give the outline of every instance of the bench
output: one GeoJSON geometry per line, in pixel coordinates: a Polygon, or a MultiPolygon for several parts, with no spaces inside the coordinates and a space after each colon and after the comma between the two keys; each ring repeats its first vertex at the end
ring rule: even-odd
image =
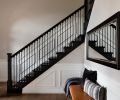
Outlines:
{"type": "Polygon", "coordinates": [[[94,100],[94,99],[85,93],[80,85],[70,85],[69,90],[70,88],[70,92],[72,99],[73,100],[94,100]]]}

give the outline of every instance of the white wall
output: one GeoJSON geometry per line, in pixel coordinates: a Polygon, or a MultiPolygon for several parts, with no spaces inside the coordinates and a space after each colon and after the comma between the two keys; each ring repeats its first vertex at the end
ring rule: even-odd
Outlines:
{"type": "MultiPolygon", "coordinates": [[[[85,61],[84,65],[88,68],[93,70],[97,70],[98,74],[98,80],[96,81],[102,85],[107,88],[107,100],[119,100],[120,98],[120,76],[119,78],[120,74],[120,71],[115,69],[110,68],[106,66],[99,64],[86,60],[85,61]]],[[[119,7],[120,1],[120,0],[95,0],[95,2],[92,13],[88,27],[88,31],[95,27],[95,26],[99,24],[107,18],[108,18],[114,14],[118,11],[120,10],[120,5],[119,7]]]]}
{"type": "Polygon", "coordinates": [[[56,64],[53,66],[48,70],[32,82],[26,86],[23,90],[23,93],[61,93],[65,92],[63,91],[65,83],[65,82],[68,78],[75,77],[82,77],[82,76],[84,69],[84,44],[83,44],[69,54],[64,58],[56,64]]]}
{"type": "Polygon", "coordinates": [[[64,18],[83,5],[83,1],[85,0],[0,0],[0,40],[0,59],[6,59],[7,57],[6,53],[7,54],[9,52],[13,53],[20,49],[28,43],[30,42],[48,29],[50,28],[64,18]]]}
{"type": "Polygon", "coordinates": [[[0,58],[0,82],[6,82],[7,80],[7,74],[8,76],[7,72],[8,74],[7,70],[8,66],[7,68],[7,61],[5,60],[1,60],[0,58]]]}
{"type": "Polygon", "coordinates": [[[87,30],[88,32],[90,30],[102,22],[106,19],[108,18],[117,12],[120,11],[120,7],[119,3],[120,5],[120,0],[95,0],[95,1],[92,12],[91,16],[87,30]]]}
{"type": "Polygon", "coordinates": [[[88,47],[88,53],[89,51],[88,56],[90,58],[101,59],[105,59],[106,61],[106,58],[96,51],[92,48],[90,47],[88,47]]]}

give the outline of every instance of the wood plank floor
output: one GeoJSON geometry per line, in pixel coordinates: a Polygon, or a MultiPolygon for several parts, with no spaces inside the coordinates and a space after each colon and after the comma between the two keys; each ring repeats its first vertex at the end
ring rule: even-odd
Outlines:
{"type": "Polygon", "coordinates": [[[7,96],[6,93],[6,83],[0,83],[0,100],[68,100],[64,94],[25,94],[13,96],[7,96]]]}

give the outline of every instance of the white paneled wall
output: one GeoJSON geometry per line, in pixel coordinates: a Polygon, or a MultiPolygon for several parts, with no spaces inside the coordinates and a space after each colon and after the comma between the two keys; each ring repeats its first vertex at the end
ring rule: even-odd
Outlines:
{"type": "Polygon", "coordinates": [[[75,77],[82,77],[82,74],[84,69],[83,65],[84,67],[84,64],[56,64],[56,65],[50,68],[50,69],[40,76],[35,80],[28,85],[23,89],[23,93],[61,93],[65,92],[63,91],[65,84],[65,83],[68,78],[75,77]]]}

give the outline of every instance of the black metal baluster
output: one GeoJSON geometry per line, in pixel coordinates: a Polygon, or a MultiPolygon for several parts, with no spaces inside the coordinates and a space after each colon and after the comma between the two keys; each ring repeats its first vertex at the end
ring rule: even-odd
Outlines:
{"type": "Polygon", "coordinates": [[[66,37],[67,32],[66,31],[66,19],[65,22],[65,46],[67,46],[66,37]]]}
{"type": "Polygon", "coordinates": [[[46,47],[45,43],[46,43],[45,39],[46,35],[44,37],[44,63],[46,61],[45,56],[46,58],[46,47]]]}
{"type": "Polygon", "coordinates": [[[108,26],[106,26],[107,28],[107,38],[106,36],[107,40],[107,44],[106,42],[107,46],[107,52],[109,52],[108,43],[109,45],[108,40],[108,36],[109,38],[108,33],[108,26]]]}
{"type": "Polygon", "coordinates": [[[79,16],[77,11],[76,14],[76,23],[77,35],[77,39],[79,35],[79,23],[78,25],[79,21],[78,18],[79,16]]]}
{"type": "Polygon", "coordinates": [[[41,57],[40,59],[41,55],[40,57],[41,53],[40,42],[41,37],[40,39],[39,37],[39,65],[40,67],[40,63],[41,57]]]}
{"type": "Polygon", "coordinates": [[[72,17],[70,15],[70,43],[72,39],[72,37],[71,39],[72,34],[71,31],[72,33],[72,29],[71,26],[72,28],[71,21],[72,17]]]}
{"type": "Polygon", "coordinates": [[[70,38],[71,34],[70,31],[71,33],[70,29],[71,31],[70,20],[71,20],[69,16],[68,21],[68,34],[69,32],[68,37],[68,45],[70,42],[70,38]]]}
{"type": "Polygon", "coordinates": [[[72,38],[73,36],[72,40],[74,40],[74,14],[72,17],[72,22],[73,26],[72,24],[73,28],[73,35],[72,38]]]}
{"type": "MultiPolygon", "coordinates": [[[[115,31],[113,27],[113,42],[114,40],[113,45],[113,49],[115,46],[116,43],[115,36],[116,31],[115,33],[116,29],[115,31]],[[114,45],[114,43],[115,43],[115,44],[114,45]]],[[[114,51],[112,52],[116,53],[116,49],[116,48],[112,50],[114,51]]],[[[116,54],[115,55],[116,57],[116,54]]]]}
{"type": "Polygon", "coordinates": [[[94,37],[94,42],[95,40],[95,33],[93,33],[94,37]]]}
{"type": "Polygon", "coordinates": [[[53,28],[51,31],[51,44],[52,48],[51,49],[51,54],[52,52],[51,56],[53,56],[53,40],[54,42],[53,37],[53,28]]]}
{"type": "Polygon", "coordinates": [[[62,51],[62,23],[60,23],[60,51],[62,51]]]}
{"type": "Polygon", "coordinates": [[[80,34],[82,34],[82,29],[81,31],[82,27],[81,29],[81,21],[82,23],[81,19],[82,21],[81,16],[81,10],[80,13],[80,34]]]}
{"type": "Polygon", "coordinates": [[[77,34],[76,23],[76,12],[74,15],[74,23],[75,35],[74,33],[75,37],[75,41],[76,40],[77,34]]]}
{"type": "Polygon", "coordinates": [[[16,56],[16,83],[18,79],[18,53],[16,56]]]}
{"type": "Polygon", "coordinates": [[[46,45],[47,47],[47,54],[46,52],[47,56],[47,60],[49,58],[48,55],[48,32],[47,35],[47,41],[46,39],[47,43],[46,45]]]}
{"type": "Polygon", "coordinates": [[[99,44],[101,47],[101,29],[99,29],[99,44]]]}
{"type": "MultiPolygon", "coordinates": [[[[102,37],[103,41],[102,39],[103,47],[105,47],[105,43],[103,42],[105,42],[105,38],[103,37],[105,37],[104,26],[102,29],[102,32],[103,36],[102,37]]],[[[105,48],[104,49],[105,51],[105,48]]]]}
{"type": "Polygon", "coordinates": [[[22,57],[22,50],[21,53],[21,78],[22,80],[22,76],[23,68],[22,57]]]}
{"type": "Polygon", "coordinates": [[[47,35],[44,35],[44,63],[45,61],[45,55],[46,57],[45,52],[46,54],[45,49],[45,36],[47,35]]]}
{"type": "Polygon", "coordinates": [[[54,57],[55,49],[55,44],[54,46],[55,42],[54,44],[55,40],[55,28],[53,28],[53,55],[54,57]]]}
{"type": "Polygon", "coordinates": [[[36,64],[35,58],[36,54],[35,53],[35,45],[36,41],[33,43],[34,47],[34,56],[33,54],[34,58],[34,70],[35,68],[35,62],[36,64]]]}
{"type": "Polygon", "coordinates": [[[75,26],[75,13],[73,16],[73,23],[74,27],[73,25],[74,29],[74,33],[73,35],[74,37],[74,41],[76,37],[75,35],[76,33],[75,29],[76,31],[75,26]]]}
{"type": "Polygon", "coordinates": [[[16,83],[16,54],[15,56],[15,85],[16,83]]]}
{"type": "Polygon", "coordinates": [[[54,47],[55,45],[55,55],[56,53],[57,48],[56,45],[57,40],[56,42],[57,36],[57,27],[55,27],[55,39],[54,43],[55,41],[54,47]]]}
{"type": "Polygon", "coordinates": [[[54,55],[56,52],[56,38],[54,38],[54,55]]]}
{"type": "Polygon", "coordinates": [[[43,36],[42,39],[42,64],[44,59],[43,58],[43,51],[44,53],[43,48],[43,36]]]}
{"type": "Polygon", "coordinates": [[[20,71],[21,73],[20,68],[20,57],[21,51],[19,54],[19,71],[18,76],[19,74],[19,79],[18,82],[20,79],[20,71]]]}
{"type": "Polygon", "coordinates": [[[58,32],[58,25],[57,27],[57,53],[58,51],[58,46],[59,48],[58,43],[58,38],[59,40],[58,35],[59,35],[58,32]]]}
{"type": "Polygon", "coordinates": [[[102,40],[101,38],[102,42],[102,48],[103,46],[103,40],[104,42],[103,37],[103,27],[102,30],[102,34],[101,32],[102,36],[102,40]]]}
{"type": "Polygon", "coordinates": [[[13,69],[14,73],[13,71],[14,75],[14,81],[13,79],[14,82],[14,86],[15,84],[16,75],[15,77],[16,74],[15,71],[16,70],[15,65],[15,55],[13,58],[13,69]]]}
{"type": "Polygon", "coordinates": [[[111,42],[112,44],[111,35],[111,25],[110,28],[110,52],[112,52],[111,48],[112,50],[112,45],[111,42]]]}
{"type": "Polygon", "coordinates": [[[38,63],[39,59],[38,61],[39,55],[37,54],[39,54],[38,50],[39,51],[38,43],[39,39],[37,39],[36,43],[37,41],[37,46],[36,50],[37,48],[36,55],[36,64],[37,66],[36,67],[40,66],[39,65],[39,61],[38,63]]]}
{"type": "Polygon", "coordinates": [[[29,45],[26,49],[26,75],[29,74],[29,45]]]}
{"type": "Polygon", "coordinates": [[[61,50],[61,23],[60,25],[60,52],[61,50]]]}
{"type": "Polygon", "coordinates": [[[41,37],[39,40],[39,63],[40,69],[41,71],[41,66],[40,66],[42,61],[41,57],[42,59],[41,55],[42,56],[41,52],[43,51],[41,51],[42,45],[41,43],[42,39],[41,37]]]}
{"type": "Polygon", "coordinates": [[[78,37],[80,35],[79,26],[79,10],[77,13],[78,17],[77,19],[78,21],[77,20],[78,30],[78,37]]]}
{"type": "MultiPolygon", "coordinates": [[[[114,42],[115,43],[116,43],[115,36],[116,31],[115,33],[116,29],[115,31],[113,27],[113,42],[114,40],[113,45],[114,48],[115,46],[114,42]]],[[[116,52],[115,48],[116,49],[115,47],[114,51],[115,52],[116,52]]],[[[115,55],[116,57],[116,54],[115,55]]]]}
{"type": "Polygon", "coordinates": [[[93,42],[93,34],[91,34],[91,39],[93,42]]]}
{"type": "Polygon", "coordinates": [[[49,32],[49,57],[52,57],[50,56],[51,50],[51,32],[49,32]]]}
{"type": "Polygon", "coordinates": [[[30,72],[30,46],[28,46],[28,57],[29,65],[28,63],[29,67],[29,74],[30,72]]]}
{"type": "Polygon", "coordinates": [[[23,55],[24,59],[24,78],[25,76],[25,52],[26,48],[24,51],[24,57],[23,55]]]}
{"type": "Polygon", "coordinates": [[[97,36],[97,44],[95,45],[99,46],[99,39],[97,31],[95,31],[97,36]]]}
{"type": "Polygon", "coordinates": [[[69,23],[68,25],[68,18],[67,21],[67,47],[68,45],[68,37],[69,31],[68,33],[69,26],[68,28],[69,23]]]}
{"type": "Polygon", "coordinates": [[[106,26],[105,27],[105,50],[107,53],[107,39],[106,36],[107,38],[106,26]]]}
{"type": "Polygon", "coordinates": [[[54,29],[54,56],[56,53],[56,26],[54,29]]]}
{"type": "Polygon", "coordinates": [[[63,21],[61,24],[62,31],[61,29],[62,33],[62,49],[64,46],[63,42],[64,44],[63,39],[63,21]]]}

